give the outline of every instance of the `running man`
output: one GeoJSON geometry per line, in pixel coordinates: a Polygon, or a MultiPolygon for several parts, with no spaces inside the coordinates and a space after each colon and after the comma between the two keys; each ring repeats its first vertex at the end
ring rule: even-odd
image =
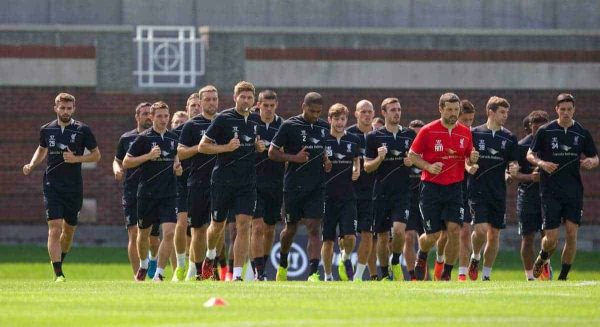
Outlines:
{"type": "MultiPolygon", "coordinates": [[[[274,161],[268,158],[268,150],[256,154],[257,196],[257,202],[252,223],[251,248],[251,255],[255,272],[255,279],[259,281],[266,280],[265,270],[274,240],[276,223],[281,221],[281,211],[283,200],[282,192],[285,163],[274,161]]],[[[273,90],[265,90],[259,93],[257,105],[260,117],[258,133],[266,148],[270,146],[273,139],[284,120],[276,114],[278,104],[277,95],[273,90]]]]}
{"type": "Polygon", "coordinates": [[[324,281],[333,281],[332,266],[334,244],[339,228],[339,236],[343,238],[338,271],[341,281],[353,280],[354,276],[351,258],[356,239],[357,212],[356,197],[352,182],[358,180],[360,173],[360,140],[355,134],[345,132],[349,113],[347,107],[337,102],[329,108],[328,115],[328,121],[331,127],[330,136],[326,141],[326,154],[333,165],[331,171],[326,174],[326,180],[325,215],[323,223],[323,242],[321,253],[325,275],[324,281]]]}
{"type": "Polygon", "coordinates": [[[182,168],[177,155],[178,137],[167,129],[169,122],[169,108],[166,103],[160,101],[152,104],[150,110],[152,121],[152,127],[139,134],[130,147],[123,161],[123,169],[139,168],[141,174],[137,194],[138,235],[137,242],[138,255],[140,259],[140,266],[136,275],[136,280],[140,282],[144,280],[147,274],[149,261],[148,254],[150,227],[157,223],[161,225],[163,238],[159,246],[157,268],[152,280],[159,282],[164,280],[164,269],[173,250],[173,239],[176,220],[176,176],[181,176],[182,168]]]}
{"type": "Polygon", "coordinates": [[[555,250],[557,246],[560,225],[564,223],[566,237],[561,259],[562,267],[558,280],[566,280],[576,253],[577,235],[582,216],[583,202],[583,185],[580,173],[580,167],[589,170],[596,168],[599,162],[596,146],[589,131],[573,119],[575,112],[575,99],[572,95],[563,93],[557,96],[555,110],[559,118],[539,128],[527,156],[528,161],[540,168],[540,189],[542,208],[544,237],[542,241],[542,248],[533,266],[533,273],[536,279],[541,275],[543,267],[555,250]]]}
{"type": "Polygon", "coordinates": [[[85,124],[72,118],[75,112],[75,97],[67,93],[61,93],[56,96],[53,109],[57,116],[57,119],[42,126],[40,130],[39,145],[32,157],[31,161],[22,168],[23,174],[27,176],[48,156],[46,169],[44,174],[43,183],[44,202],[46,210],[46,218],[49,230],[47,243],[49,256],[53,267],[56,282],[65,282],[66,278],[62,270],[62,264],[67,254],[71,248],[72,242],[83,200],[83,190],[81,170],[81,163],[90,162],[99,162],[101,155],[94,136],[90,128],[85,124]],[[83,154],[85,149],[89,150],[89,154],[83,154]]]}
{"type": "MultiPolygon", "coordinates": [[[[422,217],[419,208],[421,178],[422,170],[415,166],[410,166],[409,184],[410,182],[409,188],[411,193],[409,218],[406,227],[404,248],[403,253],[408,273],[408,277],[411,281],[416,279],[414,272],[414,268],[416,260],[416,252],[415,248],[417,247],[419,236],[424,233],[422,217]]],[[[419,120],[412,120],[408,127],[418,134],[421,128],[425,125],[423,121],[419,120]]]]}
{"type": "Polygon", "coordinates": [[[206,279],[213,278],[218,241],[222,237],[228,213],[234,214],[237,234],[234,243],[234,258],[233,281],[242,281],[242,269],[249,252],[250,232],[250,226],[256,203],[256,191],[255,152],[265,151],[264,144],[257,135],[259,115],[250,111],[255,101],[255,89],[253,84],[242,80],[234,88],[234,95],[235,107],[223,111],[214,119],[202,138],[198,147],[199,152],[208,155],[217,155],[211,179],[211,202],[212,220],[207,232],[207,252],[202,267],[201,278],[206,279]]]}
{"type": "MultiPolygon", "coordinates": [[[[188,212],[187,223],[191,230],[191,235],[188,268],[185,278],[186,281],[196,279],[204,259],[206,248],[206,233],[210,218],[210,178],[216,157],[212,155],[206,155],[198,153],[198,146],[203,136],[217,113],[218,107],[218,95],[217,90],[212,84],[202,88],[188,99],[188,104],[193,103],[194,111],[197,104],[200,112],[182,126],[178,148],[178,155],[182,161],[186,163],[188,174],[186,184],[187,195],[186,196],[188,212]]],[[[188,105],[189,109],[193,105],[188,105]]]]}
{"type": "MultiPolygon", "coordinates": [[[[357,200],[356,206],[357,210],[357,230],[360,234],[360,240],[357,251],[357,260],[356,269],[353,280],[359,282],[363,281],[362,277],[367,266],[369,256],[373,250],[373,204],[372,197],[375,174],[361,173],[359,177],[354,183],[354,190],[357,200]]],[[[360,154],[360,171],[363,172],[364,166],[364,157],[366,153],[366,139],[368,134],[374,130],[372,124],[373,123],[374,111],[373,105],[370,101],[363,99],[356,104],[355,116],[357,124],[350,126],[346,131],[357,136],[359,140],[360,154]]],[[[377,269],[375,265],[369,266],[370,276],[377,276],[377,269]]]]}
{"type": "Polygon", "coordinates": [[[469,176],[469,204],[473,214],[472,253],[468,271],[470,280],[476,280],[478,276],[478,266],[481,259],[481,251],[485,242],[482,280],[487,281],[491,280],[491,273],[499,248],[500,231],[506,227],[506,188],[505,173],[508,168],[511,177],[515,178],[519,168],[518,161],[518,142],[516,136],[504,127],[508,116],[510,105],[507,100],[493,95],[486,104],[487,122],[472,129],[473,143],[480,155],[478,163],[479,167],[475,174],[469,176]]]}
{"type": "Polygon", "coordinates": [[[390,278],[388,265],[389,253],[388,245],[390,228],[392,233],[392,241],[391,248],[392,254],[391,267],[394,280],[401,280],[402,272],[400,261],[400,256],[403,251],[406,225],[408,221],[410,209],[410,198],[409,183],[410,167],[414,164],[408,157],[408,152],[416,135],[414,131],[400,125],[402,109],[399,100],[395,98],[385,98],[381,105],[381,112],[384,117],[385,123],[383,127],[368,134],[366,141],[367,145],[364,168],[367,173],[376,172],[373,196],[374,200],[374,231],[377,235],[377,256],[380,263],[382,280],[390,278]]]}
{"type": "Polygon", "coordinates": [[[464,171],[465,159],[469,159],[471,164],[477,163],[479,153],[473,149],[471,133],[468,127],[458,123],[458,118],[460,111],[460,99],[455,93],[445,93],[440,98],[438,106],[441,118],[426,125],[421,129],[412,145],[409,156],[415,165],[422,170],[420,200],[419,206],[421,210],[425,232],[419,239],[419,249],[415,266],[415,276],[417,280],[424,280],[427,264],[428,253],[435,244],[442,230],[446,228],[448,239],[444,253],[445,261],[442,280],[450,281],[451,272],[458,256],[459,244],[459,235],[463,217],[462,182],[464,178],[464,171]]]}
{"type": "Polygon", "coordinates": [[[280,252],[279,265],[276,277],[276,281],[287,281],[288,255],[300,222],[305,223],[308,233],[308,250],[310,271],[308,280],[315,282],[320,280],[318,269],[320,260],[321,240],[320,226],[324,213],[324,192],[325,172],[331,170],[331,163],[325,154],[325,142],[329,134],[329,127],[328,123],[319,118],[322,110],[323,100],[320,94],[313,92],[308,92],[304,98],[301,114],[284,121],[271,143],[268,154],[269,158],[274,161],[288,163],[284,177],[285,226],[280,235],[280,252]]]}

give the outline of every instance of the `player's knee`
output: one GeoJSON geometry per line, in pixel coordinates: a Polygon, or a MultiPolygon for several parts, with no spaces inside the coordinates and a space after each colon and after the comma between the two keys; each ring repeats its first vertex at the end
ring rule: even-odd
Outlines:
{"type": "Polygon", "coordinates": [[[48,237],[53,239],[55,238],[59,238],[62,232],[60,227],[50,227],[48,231],[48,237]]]}
{"type": "Polygon", "coordinates": [[[488,228],[486,224],[476,224],[474,229],[474,233],[479,236],[484,236],[486,233],[487,235],[488,228]]]}

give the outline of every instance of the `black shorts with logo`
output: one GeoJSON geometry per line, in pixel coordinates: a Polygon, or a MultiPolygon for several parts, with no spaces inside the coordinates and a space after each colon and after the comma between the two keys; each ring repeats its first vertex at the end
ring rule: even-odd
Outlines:
{"type": "Polygon", "coordinates": [[[137,204],[138,228],[143,229],[149,228],[153,225],[157,225],[165,223],[177,223],[176,201],[175,197],[168,197],[166,198],[138,198],[137,204]]]}
{"type": "Polygon", "coordinates": [[[472,220],[473,224],[488,223],[494,228],[499,229],[504,229],[506,226],[506,205],[504,199],[497,200],[472,198],[469,202],[470,207],[473,218],[472,220]]]}
{"type": "Polygon", "coordinates": [[[188,212],[188,194],[189,194],[188,190],[188,186],[178,181],[177,184],[177,197],[176,195],[177,212],[188,212]]]}
{"type": "Polygon", "coordinates": [[[423,219],[419,207],[419,203],[418,199],[414,200],[411,200],[411,204],[409,216],[408,221],[406,225],[406,231],[410,231],[412,230],[416,231],[419,235],[424,233],[423,223],[423,219]]]}
{"type": "Polygon", "coordinates": [[[359,199],[356,201],[357,217],[357,232],[368,232],[372,233],[374,228],[373,204],[373,200],[369,199],[359,199]]]}
{"type": "Polygon", "coordinates": [[[542,203],[543,230],[558,228],[563,223],[568,220],[580,226],[581,224],[583,213],[583,196],[579,196],[575,198],[571,198],[556,196],[548,196],[542,195],[541,203],[542,203]]]}
{"type": "Polygon", "coordinates": [[[323,241],[335,241],[337,235],[338,235],[337,231],[339,226],[339,236],[354,235],[356,234],[357,217],[356,203],[356,199],[337,199],[327,198],[325,202],[325,216],[324,214],[322,233],[323,237],[323,241]]]}
{"type": "Polygon", "coordinates": [[[302,218],[315,219],[323,219],[325,209],[324,190],[319,188],[311,191],[285,192],[284,191],[285,214],[285,219],[286,223],[298,223],[302,218]]]}
{"type": "Polygon", "coordinates": [[[226,221],[229,214],[234,216],[240,214],[251,216],[253,216],[256,205],[256,186],[254,183],[241,185],[228,185],[215,183],[211,183],[211,203],[212,219],[218,222],[222,222],[226,221]]]}
{"type": "Polygon", "coordinates": [[[44,203],[46,211],[46,220],[48,221],[58,219],[64,219],[66,223],[72,226],[76,226],[78,223],[79,214],[81,210],[83,202],[83,194],[78,192],[58,192],[51,189],[44,189],[44,203]]]}
{"type": "Polygon", "coordinates": [[[395,194],[391,196],[382,195],[378,195],[374,201],[374,233],[382,233],[390,231],[390,230],[394,222],[399,222],[407,224],[410,212],[410,197],[407,192],[403,194],[395,194]]]}
{"type": "Polygon", "coordinates": [[[462,225],[464,214],[462,192],[462,182],[446,185],[442,185],[424,181],[421,184],[419,207],[423,217],[423,226],[426,234],[432,234],[446,229],[446,222],[453,222],[462,225]]]}
{"type": "Polygon", "coordinates": [[[210,223],[210,191],[209,187],[206,187],[193,185],[193,186],[188,187],[187,201],[188,215],[188,225],[192,228],[199,228],[205,225],[210,223]]]}

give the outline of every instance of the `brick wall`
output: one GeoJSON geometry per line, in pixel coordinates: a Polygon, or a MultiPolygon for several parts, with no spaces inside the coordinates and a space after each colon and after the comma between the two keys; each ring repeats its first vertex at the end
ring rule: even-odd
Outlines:
{"type": "MultiPolygon", "coordinates": [[[[40,125],[56,118],[52,110],[54,96],[61,91],[71,92],[77,99],[76,119],[89,124],[96,136],[103,157],[95,169],[84,170],[84,197],[96,199],[97,203],[97,224],[121,224],[123,220],[120,201],[121,193],[119,185],[114,181],[111,166],[119,136],[134,127],[133,110],[136,104],[143,101],[165,100],[174,111],[184,109],[187,94],[142,94],[98,93],[92,88],[57,89],[53,88],[14,88],[0,88],[0,97],[5,99],[0,111],[5,120],[0,131],[0,151],[6,155],[0,163],[0,223],[44,223],[44,217],[41,191],[42,167],[26,178],[21,173],[21,166],[29,161],[37,145],[40,125]]],[[[370,99],[377,106],[385,97],[394,96],[401,98],[403,110],[403,125],[413,119],[421,119],[427,122],[438,117],[437,102],[442,91],[422,90],[330,90],[322,91],[326,101],[326,107],[336,102],[341,102],[349,106],[364,98],[370,99]]],[[[553,100],[559,91],[458,91],[459,96],[470,99],[478,110],[476,124],[485,122],[482,109],[490,95],[505,96],[511,103],[511,111],[507,127],[522,137],[520,122],[529,111],[536,109],[545,109],[553,117],[553,100]]],[[[600,144],[600,116],[597,112],[600,95],[596,92],[589,91],[575,93],[578,111],[575,118],[590,130],[596,142],[600,144]]],[[[600,170],[583,173],[585,188],[584,224],[600,224],[600,170]]],[[[299,113],[302,99],[307,90],[277,90],[280,97],[279,115],[286,117],[299,113]]],[[[509,222],[515,223],[515,188],[510,188],[507,211],[509,222]]],[[[233,106],[231,92],[227,90],[220,95],[221,109],[233,106]]]]}

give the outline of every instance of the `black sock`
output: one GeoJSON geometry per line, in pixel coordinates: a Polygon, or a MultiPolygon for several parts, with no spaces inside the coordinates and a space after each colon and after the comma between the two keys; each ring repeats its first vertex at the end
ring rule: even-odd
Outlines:
{"type": "Polygon", "coordinates": [[[567,276],[571,268],[571,264],[562,264],[562,266],[560,274],[558,278],[558,280],[566,280],[567,278],[567,276]]]}
{"type": "Polygon", "coordinates": [[[52,263],[55,275],[56,275],[56,277],[60,276],[64,276],[63,272],[62,271],[62,262],[60,261],[58,262],[54,262],[52,263]]]}
{"type": "Polygon", "coordinates": [[[264,255],[263,257],[265,267],[268,263],[269,261],[269,255],[264,255]]]}
{"type": "Polygon", "coordinates": [[[383,279],[389,277],[389,267],[387,266],[380,266],[381,274],[381,279],[383,279]]]}
{"type": "Polygon", "coordinates": [[[227,261],[225,257],[218,257],[219,266],[222,268],[227,266],[227,261]]]}
{"type": "Polygon", "coordinates": [[[199,275],[200,275],[202,271],[202,262],[195,262],[194,264],[196,268],[198,276],[199,275]]]}
{"type": "Polygon", "coordinates": [[[442,276],[450,276],[451,274],[452,268],[453,270],[453,265],[445,264],[444,265],[444,270],[443,268],[442,276]]]}
{"type": "Polygon", "coordinates": [[[286,253],[280,252],[280,257],[279,266],[283,268],[287,268],[288,266],[288,253],[286,253]]]}
{"type": "Polygon", "coordinates": [[[251,263],[252,272],[256,272],[256,264],[255,259],[252,259],[250,263],[251,263]]]}
{"type": "Polygon", "coordinates": [[[415,278],[414,268],[413,270],[409,270],[409,275],[411,279],[414,278],[415,278]]]}
{"type": "Polygon", "coordinates": [[[418,258],[423,260],[427,260],[428,254],[428,252],[424,252],[420,250],[418,250],[417,255],[418,258]]]}
{"type": "Polygon", "coordinates": [[[229,259],[231,260],[228,260],[228,271],[229,273],[233,273],[233,269],[234,263],[233,259],[229,259]]]}
{"type": "Polygon", "coordinates": [[[309,275],[311,275],[318,272],[319,261],[321,260],[317,259],[311,259],[309,260],[310,266],[310,271],[309,275]]]}
{"type": "Polygon", "coordinates": [[[550,256],[549,252],[543,251],[545,250],[541,250],[539,254],[539,255],[542,260],[546,261],[550,256]]]}
{"type": "Polygon", "coordinates": [[[264,258],[262,257],[258,257],[254,259],[255,264],[255,268],[256,276],[261,278],[264,273],[264,258]]]}
{"type": "Polygon", "coordinates": [[[61,255],[61,262],[64,262],[64,260],[67,254],[67,252],[62,252],[61,255]]]}
{"type": "Polygon", "coordinates": [[[370,276],[371,280],[375,280],[374,281],[378,280],[378,275],[372,275],[370,276]]]}
{"type": "Polygon", "coordinates": [[[400,263],[399,259],[401,254],[399,253],[397,253],[393,252],[392,254],[392,258],[391,263],[393,265],[398,265],[400,263]]]}

